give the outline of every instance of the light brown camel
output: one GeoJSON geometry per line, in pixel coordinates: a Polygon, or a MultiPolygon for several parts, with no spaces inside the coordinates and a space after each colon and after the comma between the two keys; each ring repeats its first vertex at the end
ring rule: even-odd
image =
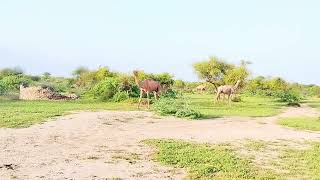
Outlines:
{"type": "Polygon", "coordinates": [[[140,96],[138,108],[140,108],[141,101],[144,93],[148,94],[147,95],[148,104],[148,108],[150,108],[150,99],[149,94],[153,92],[156,100],[159,96],[159,95],[161,88],[161,84],[159,82],[149,79],[143,80],[145,81],[140,81],[138,75],[138,71],[133,71],[135,82],[140,89],[140,96]]]}
{"type": "Polygon", "coordinates": [[[237,90],[238,89],[241,82],[241,80],[238,80],[236,84],[234,86],[230,85],[226,85],[218,87],[217,90],[217,95],[216,100],[218,101],[220,98],[221,94],[227,95],[229,104],[230,104],[231,98],[231,96],[235,94],[237,90]]]}
{"type": "Polygon", "coordinates": [[[204,84],[197,86],[195,90],[198,92],[202,93],[203,92],[206,90],[206,85],[204,84]]]}

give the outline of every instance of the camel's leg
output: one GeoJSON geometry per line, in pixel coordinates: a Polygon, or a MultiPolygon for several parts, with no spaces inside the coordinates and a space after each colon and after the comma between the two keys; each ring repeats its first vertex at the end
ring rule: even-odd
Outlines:
{"type": "Polygon", "coordinates": [[[231,94],[228,94],[228,103],[230,107],[231,104],[231,94]]]}
{"type": "Polygon", "coordinates": [[[140,96],[139,100],[138,109],[140,108],[141,102],[143,95],[143,90],[140,90],[140,96]]]}
{"type": "Polygon", "coordinates": [[[154,93],[155,100],[158,100],[158,96],[156,91],[152,92],[154,93]]]}
{"type": "Polygon", "coordinates": [[[220,98],[220,92],[218,92],[216,98],[216,102],[218,102],[220,98]]]}
{"type": "Polygon", "coordinates": [[[150,108],[150,101],[149,92],[146,92],[147,94],[148,108],[149,110],[150,108]]]}

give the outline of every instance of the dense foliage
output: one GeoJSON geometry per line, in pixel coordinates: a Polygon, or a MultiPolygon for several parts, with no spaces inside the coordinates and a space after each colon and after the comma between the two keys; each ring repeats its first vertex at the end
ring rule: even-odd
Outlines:
{"type": "Polygon", "coordinates": [[[105,79],[96,84],[95,86],[86,93],[87,97],[94,98],[92,99],[97,99],[105,101],[109,101],[113,99],[114,95],[119,91],[119,85],[120,83],[118,79],[110,77],[109,77],[105,79]]]}
{"type": "MultiPolygon", "coordinates": [[[[254,95],[275,97],[280,101],[295,104],[305,97],[316,96],[320,96],[320,87],[316,85],[303,85],[296,83],[289,83],[281,78],[268,78],[260,76],[252,79],[248,79],[249,73],[247,66],[249,63],[245,61],[241,61],[240,65],[235,65],[227,62],[222,59],[215,57],[210,57],[208,60],[196,63],[193,66],[200,79],[204,80],[208,83],[194,82],[188,82],[181,80],[174,80],[172,75],[168,73],[162,73],[158,74],[146,73],[142,71],[139,72],[139,79],[142,81],[146,79],[152,79],[161,83],[162,87],[162,97],[171,98],[176,98],[179,93],[196,93],[195,89],[200,85],[205,85],[205,93],[212,94],[216,92],[216,87],[225,84],[233,84],[239,79],[243,80],[241,85],[247,94],[254,95]]],[[[83,98],[88,98],[106,101],[115,101],[117,102],[132,98],[139,98],[140,91],[133,78],[132,74],[121,73],[112,71],[107,67],[100,67],[94,71],[83,67],[79,67],[73,73],[73,77],[68,78],[60,77],[53,77],[50,73],[46,72],[39,76],[27,75],[19,68],[7,68],[0,70],[0,95],[8,94],[12,93],[17,94],[21,84],[26,84],[46,87],[50,87],[54,91],[66,93],[75,93],[83,98]]]]}
{"type": "Polygon", "coordinates": [[[303,86],[301,85],[297,86],[297,84],[291,84],[287,82],[283,79],[278,77],[279,78],[266,78],[262,76],[259,76],[249,81],[246,88],[247,92],[252,95],[269,96],[277,98],[282,102],[286,102],[290,105],[296,105],[300,102],[304,95],[305,96],[311,96],[315,94],[309,93],[305,93],[308,91],[307,86],[303,86]]]}

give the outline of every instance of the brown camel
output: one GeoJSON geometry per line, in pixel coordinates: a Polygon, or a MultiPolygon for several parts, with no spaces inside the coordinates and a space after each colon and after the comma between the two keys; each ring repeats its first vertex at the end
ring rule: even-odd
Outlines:
{"type": "Polygon", "coordinates": [[[150,99],[149,94],[153,92],[156,100],[159,96],[159,95],[161,88],[161,84],[159,82],[149,79],[143,80],[145,81],[140,81],[138,77],[138,71],[133,71],[134,76],[135,80],[135,82],[140,89],[140,96],[138,108],[140,108],[141,101],[144,93],[148,94],[147,95],[148,103],[148,108],[150,108],[150,99]]]}
{"type": "Polygon", "coordinates": [[[236,84],[234,86],[230,85],[226,85],[218,87],[217,90],[217,95],[216,100],[218,101],[220,98],[221,94],[227,95],[229,104],[230,104],[231,98],[231,96],[235,94],[237,90],[238,89],[241,82],[241,80],[238,80],[236,84]]]}

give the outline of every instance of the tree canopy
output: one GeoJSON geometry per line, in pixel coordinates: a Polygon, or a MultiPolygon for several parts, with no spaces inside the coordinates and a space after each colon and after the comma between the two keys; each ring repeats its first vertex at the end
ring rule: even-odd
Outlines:
{"type": "Polygon", "coordinates": [[[224,59],[219,58],[215,56],[213,56],[208,59],[204,61],[198,62],[193,64],[193,67],[199,78],[214,85],[216,87],[225,84],[233,84],[238,80],[242,80],[242,82],[246,82],[245,81],[250,74],[247,68],[247,65],[251,63],[250,62],[242,60],[239,66],[236,65],[231,63],[226,62],[224,59]]]}

